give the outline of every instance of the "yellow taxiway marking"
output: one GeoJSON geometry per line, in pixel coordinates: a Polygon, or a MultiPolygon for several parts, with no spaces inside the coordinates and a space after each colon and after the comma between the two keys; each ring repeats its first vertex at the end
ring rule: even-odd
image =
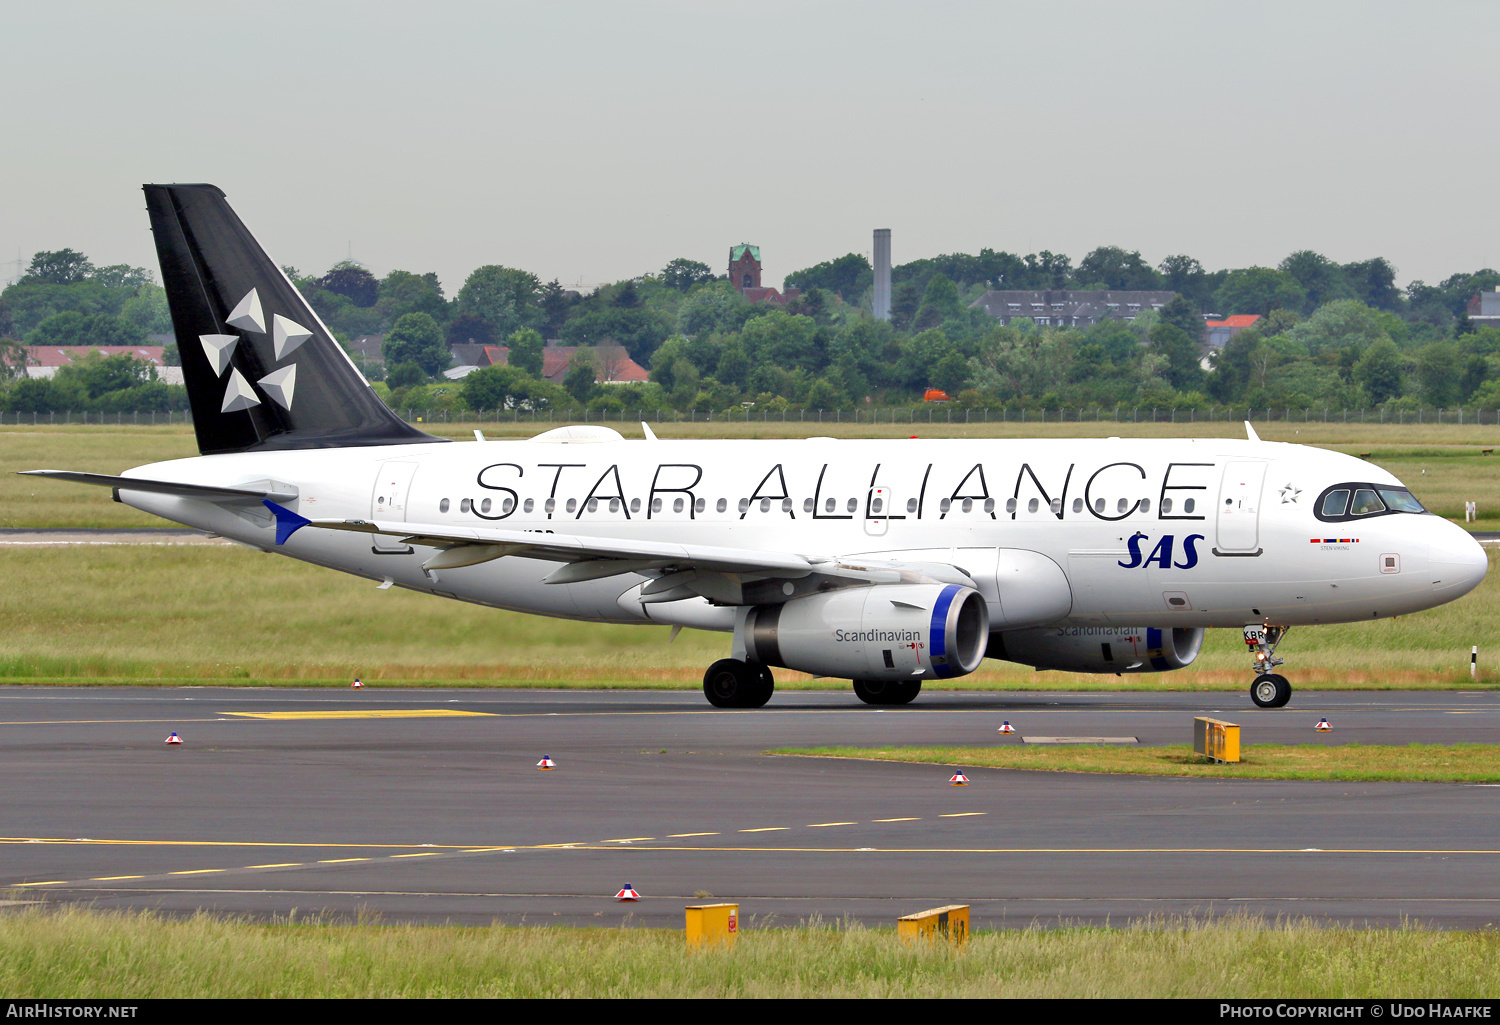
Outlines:
{"type": "Polygon", "coordinates": [[[321,859],[315,863],[322,864],[356,862],[370,861],[374,859],[362,857],[354,858],[328,859],[321,859]]]}
{"type": "Polygon", "coordinates": [[[226,871],[226,869],[214,868],[209,869],[189,870],[174,871],[165,873],[169,875],[182,875],[199,874],[216,873],[226,871]]]}
{"type": "Polygon", "coordinates": [[[910,821],[919,821],[921,817],[904,817],[900,818],[892,818],[872,820],[874,822],[882,823],[910,821]]]}
{"type": "Polygon", "coordinates": [[[112,877],[96,877],[90,881],[113,881],[131,879],[140,879],[146,877],[142,875],[124,875],[112,877]]]}
{"type": "Polygon", "coordinates": [[[634,838],[622,838],[600,841],[604,843],[630,843],[642,841],[647,841],[657,839],[653,837],[636,837],[634,838]]]}
{"type": "Polygon", "coordinates": [[[762,827],[758,828],[746,829],[739,830],[739,832],[748,833],[754,833],[772,831],[781,831],[788,830],[792,827],[762,827]]]}
{"type": "Polygon", "coordinates": [[[817,828],[835,826],[844,826],[857,824],[856,822],[848,821],[843,822],[832,822],[808,824],[807,828],[817,828]]]}
{"type": "MultiPolygon", "coordinates": [[[[247,866],[247,868],[254,869],[264,869],[282,867],[298,867],[304,863],[270,863],[247,866]]],[[[402,855],[406,857],[411,855],[402,855]]]]}
{"type": "Polygon", "coordinates": [[[937,817],[966,817],[986,815],[988,813],[980,812],[968,812],[964,813],[951,813],[941,814],[937,817]]]}
{"type": "Polygon", "coordinates": [[[0,845],[32,843],[66,845],[139,846],[246,847],[306,848],[315,849],[408,849],[416,847],[429,847],[447,850],[459,850],[472,845],[450,844],[403,843],[293,842],[258,841],[165,840],[94,839],[86,838],[0,837],[0,845]]]}
{"type": "Polygon", "coordinates": [[[425,718],[448,717],[492,717],[494,713],[446,709],[351,709],[347,710],[301,711],[244,712],[230,711],[222,714],[240,717],[267,720],[321,720],[346,719],[425,718]]]}
{"type": "Polygon", "coordinates": [[[704,836],[722,835],[717,832],[699,832],[695,833],[669,834],[669,838],[684,838],[704,836]]]}
{"type": "Polygon", "coordinates": [[[410,858],[415,857],[438,856],[441,852],[432,851],[434,852],[425,852],[411,853],[392,855],[391,858],[410,858]]]}

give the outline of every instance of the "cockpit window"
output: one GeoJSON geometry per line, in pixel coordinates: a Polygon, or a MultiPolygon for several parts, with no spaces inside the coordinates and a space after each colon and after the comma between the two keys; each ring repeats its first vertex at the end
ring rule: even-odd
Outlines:
{"type": "Polygon", "coordinates": [[[1351,482],[1333,485],[1323,491],[1314,507],[1316,518],[1328,522],[1340,522],[1393,513],[1425,513],[1425,508],[1410,492],[1402,488],[1391,488],[1371,483],[1351,482]]]}
{"type": "Polygon", "coordinates": [[[1404,490],[1386,489],[1381,489],[1379,493],[1389,509],[1396,512],[1417,513],[1425,512],[1425,508],[1420,503],[1410,492],[1404,490]]]}
{"type": "Polygon", "coordinates": [[[1339,489],[1326,493],[1320,511],[1320,518],[1334,518],[1343,516],[1347,510],[1350,494],[1349,489],[1339,489]]]}

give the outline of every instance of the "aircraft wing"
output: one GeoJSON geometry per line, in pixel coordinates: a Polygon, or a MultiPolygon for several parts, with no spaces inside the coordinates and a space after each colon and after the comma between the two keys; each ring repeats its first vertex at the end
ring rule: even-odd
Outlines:
{"type": "Polygon", "coordinates": [[[296,515],[284,509],[277,512],[278,520],[287,519],[285,538],[301,526],[400,537],[406,544],[439,549],[422,567],[429,572],[472,565],[512,555],[564,564],[544,579],[547,584],[566,584],[630,573],[656,577],[642,588],[643,603],[678,600],[699,595],[723,604],[775,602],[827,586],[817,578],[837,578],[841,585],[909,580],[913,569],[890,563],[852,562],[835,557],[627,539],[476,527],[454,527],[401,522],[348,519],[318,519],[292,523],[296,515]]]}

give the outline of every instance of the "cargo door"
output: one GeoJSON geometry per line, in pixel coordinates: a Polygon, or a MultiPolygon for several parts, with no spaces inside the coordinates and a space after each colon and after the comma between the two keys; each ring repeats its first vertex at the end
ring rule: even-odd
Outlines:
{"type": "Polygon", "coordinates": [[[1265,462],[1231,462],[1225,466],[1218,503],[1216,554],[1249,556],[1261,554],[1258,542],[1258,512],[1266,466],[1265,462]]]}
{"type": "MultiPolygon", "coordinates": [[[[405,521],[411,483],[418,464],[410,461],[387,461],[379,467],[372,494],[370,518],[376,521],[405,521]]],[[[376,534],[372,536],[372,551],[378,554],[410,554],[414,549],[400,541],[398,536],[376,534]]]]}

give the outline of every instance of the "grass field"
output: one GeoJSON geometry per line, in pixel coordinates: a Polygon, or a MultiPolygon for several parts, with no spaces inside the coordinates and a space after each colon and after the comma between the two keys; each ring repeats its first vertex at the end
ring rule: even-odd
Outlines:
{"type": "MultiPolygon", "coordinates": [[[[51,468],[112,473],[153,461],[197,455],[190,427],[77,426],[0,428],[0,527],[135,527],[164,525],[160,519],[110,501],[106,490],[15,476],[17,470],[51,468]]],[[[1479,450],[1500,443],[1500,428],[1450,425],[1305,424],[1271,423],[1256,427],[1262,438],[1323,446],[1353,454],[1370,452],[1371,461],[1398,475],[1433,510],[1461,522],[1464,501],[1478,501],[1481,520],[1500,522],[1500,456],[1484,457],[1479,450]]],[[[925,437],[1244,437],[1240,424],[1117,424],[1113,423],[872,425],[773,423],[660,424],[653,428],[662,438],[776,438],[813,436],[899,438],[915,434],[925,437]]],[[[524,438],[550,426],[545,424],[432,424],[423,426],[442,436],[468,441],[476,425],[490,438],[524,438]]],[[[610,423],[628,437],[640,437],[638,423],[610,423]]]]}
{"type": "Polygon", "coordinates": [[[1234,779],[1241,778],[1376,782],[1380,781],[1489,783],[1500,781],[1500,745],[1477,744],[1384,746],[1364,745],[1256,745],[1244,747],[1240,764],[1214,764],[1193,753],[1190,745],[1142,748],[1123,746],[1027,746],[1006,744],[989,747],[899,748],[866,749],[847,747],[772,750],[767,754],[862,759],[970,767],[1234,779]]]}
{"type": "Polygon", "coordinates": [[[902,944],[892,930],[813,924],[790,928],[757,928],[750,905],[743,904],[746,923],[734,948],[688,953],[682,933],[675,930],[393,926],[377,924],[257,924],[203,915],[175,921],[147,913],[104,913],[74,907],[12,909],[0,914],[0,991],[12,999],[515,997],[903,997],[1494,998],[1500,995],[1500,934],[1491,929],[1475,932],[1347,928],[1233,917],[1209,921],[1158,921],[1121,928],[1021,929],[975,933],[959,953],[939,944],[902,944]]]}
{"type": "MultiPolygon", "coordinates": [[[[550,686],[699,687],[707,664],[727,654],[728,636],[686,630],[670,645],[665,627],[589,624],[508,613],[399,589],[379,590],[368,581],[236,546],[0,548],[0,681],[78,683],[149,682],[344,683],[356,672],[369,684],[457,683],[550,686]]],[[[1297,688],[1389,689],[1469,687],[1469,646],[1480,645],[1479,687],[1500,686],[1500,575],[1493,567],[1480,587],[1455,603],[1428,612],[1377,622],[1297,629],[1281,646],[1297,688]]],[[[927,683],[930,689],[1088,689],[1245,690],[1250,682],[1242,640],[1236,630],[1215,630],[1193,667],[1172,673],[1116,677],[1044,672],[992,661],[970,677],[927,683]]],[[[778,687],[847,690],[849,684],[777,670],[778,687]]]]}

